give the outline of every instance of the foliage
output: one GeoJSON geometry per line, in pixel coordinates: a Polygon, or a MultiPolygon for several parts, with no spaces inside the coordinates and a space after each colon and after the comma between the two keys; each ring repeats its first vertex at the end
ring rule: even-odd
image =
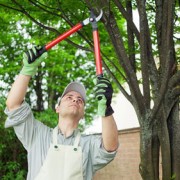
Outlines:
{"type": "MultiPolygon", "coordinates": [[[[56,102],[58,98],[61,94],[64,88],[69,82],[74,81],[81,81],[88,88],[93,89],[93,84],[91,80],[95,78],[95,73],[94,62],[92,53],[87,53],[70,45],[64,40],[60,45],[57,46],[52,50],[48,52],[48,58],[45,62],[40,69],[39,73],[33,81],[30,86],[27,97],[26,96],[27,100],[31,105],[34,110],[41,111],[49,107],[53,110],[56,102]],[[37,99],[39,96],[39,91],[41,91],[41,94],[44,106],[39,109],[37,103],[37,99]],[[40,88],[40,83],[42,85],[40,88]]],[[[29,21],[26,17],[19,13],[15,16],[13,12],[7,14],[4,7],[1,12],[3,21],[1,31],[3,38],[1,38],[1,44],[3,44],[3,54],[0,55],[2,60],[1,63],[0,75],[0,79],[3,83],[3,86],[1,86],[1,96],[6,96],[8,91],[16,76],[20,70],[22,65],[22,55],[25,50],[33,44],[38,44],[43,45],[50,41],[57,36],[60,32],[56,31],[56,34],[50,33],[48,31],[44,30],[31,21],[29,21]]],[[[38,12],[33,14],[34,18],[41,18],[42,23],[51,26],[57,27],[61,26],[61,32],[66,31],[69,27],[62,21],[52,15],[53,19],[47,15],[43,16],[38,12]]],[[[94,112],[92,104],[94,104],[94,98],[90,97],[88,100],[87,106],[88,112],[86,117],[87,121],[86,122],[90,123],[92,119],[92,113],[94,112]]],[[[80,44],[85,46],[85,44],[77,34],[74,34],[72,38],[74,42],[78,42],[80,44]]],[[[27,5],[27,12],[34,12],[35,10],[31,7],[27,5]]],[[[94,93],[88,90],[89,93],[94,93]]]]}
{"type": "MultiPolygon", "coordinates": [[[[62,18],[59,9],[56,15],[51,14],[50,17],[47,13],[42,16],[42,11],[37,11],[35,6],[29,6],[25,0],[23,6],[27,8],[27,12],[32,14],[33,18],[47,26],[51,26],[54,31],[50,31],[39,26],[34,22],[30,20],[25,16],[20,13],[16,13],[16,11],[6,11],[9,9],[0,6],[1,21],[0,28],[0,45],[1,43],[0,49],[2,53],[0,55],[1,62],[0,63],[0,98],[1,109],[0,113],[1,119],[0,125],[1,135],[0,146],[0,170],[1,168],[0,175],[1,179],[22,179],[26,177],[27,167],[26,152],[15,135],[13,129],[4,129],[4,124],[6,117],[3,112],[5,107],[4,102],[9,90],[17,75],[21,71],[23,53],[33,45],[42,45],[46,44],[57,36],[70,28],[70,25],[66,24],[62,18]]],[[[48,52],[48,57],[39,69],[38,73],[31,81],[26,98],[26,100],[31,106],[37,119],[53,128],[57,123],[57,116],[54,110],[57,100],[61,95],[63,90],[68,83],[72,81],[81,81],[87,88],[88,101],[86,105],[86,115],[85,120],[80,123],[79,128],[83,131],[92,121],[96,108],[93,92],[94,85],[92,80],[96,78],[95,73],[93,54],[91,51],[86,52],[78,47],[73,45],[67,41],[63,41],[58,45],[48,52]],[[38,106],[37,101],[39,97],[42,97],[40,109],[38,106]]],[[[70,39],[74,42],[86,48],[87,45],[79,34],[75,33],[70,39]]],[[[78,19],[86,18],[86,15],[79,12],[79,16],[68,14],[74,18],[74,24],[80,20],[78,19]]],[[[11,4],[13,9],[17,7],[10,1],[0,1],[8,6],[11,4]]],[[[92,40],[92,34],[89,29],[88,35],[92,40]]],[[[48,10],[53,13],[52,8],[48,10]]],[[[62,6],[66,9],[66,5],[62,6]]],[[[54,2],[52,2],[53,7],[54,2]]]]}
{"type": "Polygon", "coordinates": [[[171,180],[175,180],[176,179],[176,175],[174,173],[173,176],[169,179],[171,180]]]}
{"type": "Polygon", "coordinates": [[[0,138],[0,179],[5,180],[20,180],[25,179],[27,172],[27,161],[26,152],[23,147],[19,140],[17,138],[12,128],[8,129],[6,129],[4,128],[4,124],[6,117],[4,113],[5,103],[5,98],[1,97],[0,98],[0,138]]]}

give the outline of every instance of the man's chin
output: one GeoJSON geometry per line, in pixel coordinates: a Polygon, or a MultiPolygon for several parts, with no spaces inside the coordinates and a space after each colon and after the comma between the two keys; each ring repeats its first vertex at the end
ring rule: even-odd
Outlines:
{"type": "Polygon", "coordinates": [[[81,119],[80,116],[81,118],[80,112],[79,114],[78,108],[73,108],[69,113],[70,117],[71,115],[73,119],[73,117],[79,119],[77,118],[81,119]]]}

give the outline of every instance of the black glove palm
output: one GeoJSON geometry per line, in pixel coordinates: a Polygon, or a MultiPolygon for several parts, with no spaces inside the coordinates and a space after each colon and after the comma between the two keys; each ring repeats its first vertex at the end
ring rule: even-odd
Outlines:
{"type": "Polygon", "coordinates": [[[109,80],[105,78],[101,77],[99,77],[97,81],[96,89],[95,91],[96,97],[98,101],[98,115],[103,116],[109,116],[113,114],[114,112],[111,106],[111,102],[112,98],[113,90],[112,86],[109,80]]]}
{"type": "Polygon", "coordinates": [[[46,52],[46,49],[43,47],[39,46],[35,46],[35,47],[27,51],[26,54],[28,59],[28,63],[31,64],[32,63],[38,58],[45,52],[46,52]]]}
{"type": "Polygon", "coordinates": [[[25,75],[34,76],[36,73],[38,69],[38,67],[43,60],[44,60],[47,55],[47,53],[44,53],[43,55],[43,48],[42,48],[38,46],[39,47],[34,47],[26,52],[26,53],[23,54],[23,67],[20,73],[21,74],[25,75]]]}

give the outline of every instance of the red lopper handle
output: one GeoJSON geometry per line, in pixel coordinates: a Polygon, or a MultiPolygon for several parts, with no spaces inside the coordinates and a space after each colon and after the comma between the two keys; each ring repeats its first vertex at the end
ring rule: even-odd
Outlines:
{"type": "Polygon", "coordinates": [[[96,65],[96,75],[99,76],[103,76],[102,66],[102,62],[100,52],[100,46],[99,39],[98,30],[96,29],[97,30],[93,30],[93,34],[94,46],[95,57],[96,65]]]}
{"type": "Polygon", "coordinates": [[[57,38],[50,42],[46,45],[45,44],[45,49],[48,50],[50,49],[57,44],[69,36],[83,27],[83,24],[81,23],[79,23],[72,28],[66,32],[59,36],[57,38]]]}

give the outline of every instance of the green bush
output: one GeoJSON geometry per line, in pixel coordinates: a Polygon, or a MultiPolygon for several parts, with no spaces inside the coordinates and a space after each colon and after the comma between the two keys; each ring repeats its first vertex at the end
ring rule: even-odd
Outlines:
{"type": "Polygon", "coordinates": [[[17,138],[14,132],[13,128],[5,129],[4,127],[4,123],[6,119],[6,115],[4,114],[5,104],[5,98],[1,97],[0,100],[0,147],[0,179],[5,180],[22,180],[26,178],[27,170],[27,159],[26,152],[19,140],[17,138]]]}

